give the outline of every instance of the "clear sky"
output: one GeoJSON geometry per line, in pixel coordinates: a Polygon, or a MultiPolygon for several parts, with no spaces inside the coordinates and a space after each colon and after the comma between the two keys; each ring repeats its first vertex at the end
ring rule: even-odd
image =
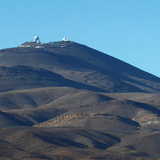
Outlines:
{"type": "Polygon", "coordinates": [[[160,10],[160,0],[0,0],[0,49],[14,47],[18,46],[24,42],[28,41],[32,41],[34,36],[37,34],[42,42],[57,41],[65,37],[76,42],[86,45],[129,63],[141,69],[160,77],[160,10]]]}

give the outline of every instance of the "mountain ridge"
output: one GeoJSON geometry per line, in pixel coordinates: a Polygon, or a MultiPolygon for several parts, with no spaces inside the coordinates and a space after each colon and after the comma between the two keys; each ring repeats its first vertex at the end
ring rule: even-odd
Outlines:
{"type": "Polygon", "coordinates": [[[9,160],[7,159],[26,160],[80,160],[84,159],[89,160],[108,159],[113,160],[158,159],[160,156],[159,152],[160,144],[159,136],[160,132],[160,78],[139,69],[129,64],[118,59],[81,44],[66,40],[48,43],[32,42],[26,42],[18,47],[0,50],[0,159],[9,160]]]}
{"type": "Polygon", "coordinates": [[[98,88],[107,92],[160,92],[160,78],[159,78],[141,70],[127,63],[110,56],[81,44],[69,42],[58,42],[61,44],[58,46],[53,44],[40,44],[44,48],[21,47],[10,49],[0,50],[0,66],[7,66],[9,67],[19,65],[29,66],[45,69],[59,74],[65,78],[75,81],[77,81],[76,77],[77,72],[81,72],[81,76],[78,82],[93,86],[98,88]]]}

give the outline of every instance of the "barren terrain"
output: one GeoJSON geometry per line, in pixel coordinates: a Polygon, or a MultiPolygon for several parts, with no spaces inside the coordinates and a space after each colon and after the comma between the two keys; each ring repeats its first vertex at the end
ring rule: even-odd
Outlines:
{"type": "Polygon", "coordinates": [[[96,160],[100,159],[119,160],[133,160],[158,159],[160,155],[160,78],[143,71],[122,61],[78,43],[68,41],[64,42],[63,41],[54,43],[38,44],[31,42],[27,42],[22,45],[24,46],[0,50],[0,159],[5,160],[80,160],[96,160]]]}

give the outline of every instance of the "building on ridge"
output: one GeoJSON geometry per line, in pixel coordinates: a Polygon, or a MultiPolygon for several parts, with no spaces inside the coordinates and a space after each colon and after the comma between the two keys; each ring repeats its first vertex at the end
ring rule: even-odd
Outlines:
{"type": "Polygon", "coordinates": [[[36,35],[34,38],[34,42],[38,43],[39,45],[40,42],[39,37],[36,35]]]}
{"type": "Polygon", "coordinates": [[[65,37],[60,41],[68,41],[66,37],[65,37]]]}

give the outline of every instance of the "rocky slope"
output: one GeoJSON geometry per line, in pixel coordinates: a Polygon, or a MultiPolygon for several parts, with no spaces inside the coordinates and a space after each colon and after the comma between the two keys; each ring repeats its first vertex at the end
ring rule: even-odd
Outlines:
{"type": "MultiPolygon", "coordinates": [[[[103,90],[107,92],[160,92],[160,80],[159,78],[130,65],[117,59],[88,47],[80,44],[68,41],[66,42],[60,42],[48,44],[41,44],[40,47],[42,48],[35,48],[35,43],[33,46],[29,47],[21,47],[6,49],[0,51],[0,66],[6,66],[10,67],[18,65],[26,66],[30,66],[43,69],[46,69],[59,74],[65,78],[78,82],[96,87],[103,90]]],[[[28,46],[26,42],[24,46],[28,46]]]]}
{"type": "Polygon", "coordinates": [[[80,44],[68,41],[59,41],[61,42],[45,43],[38,44],[34,42],[27,42],[18,47],[8,49],[0,50],[0,159],[5,160],[11,159],[16,160],[50,160],[54,159],[61,160],[80,160],[84,159],[89,160],[108,159],[115,160],[120,159],[124,160],[147,159],[158,159],[160,156],[159,151],[160,145],[159,141],[160,119],[160,79],[157,77],[110,56],[80,44]]]}

